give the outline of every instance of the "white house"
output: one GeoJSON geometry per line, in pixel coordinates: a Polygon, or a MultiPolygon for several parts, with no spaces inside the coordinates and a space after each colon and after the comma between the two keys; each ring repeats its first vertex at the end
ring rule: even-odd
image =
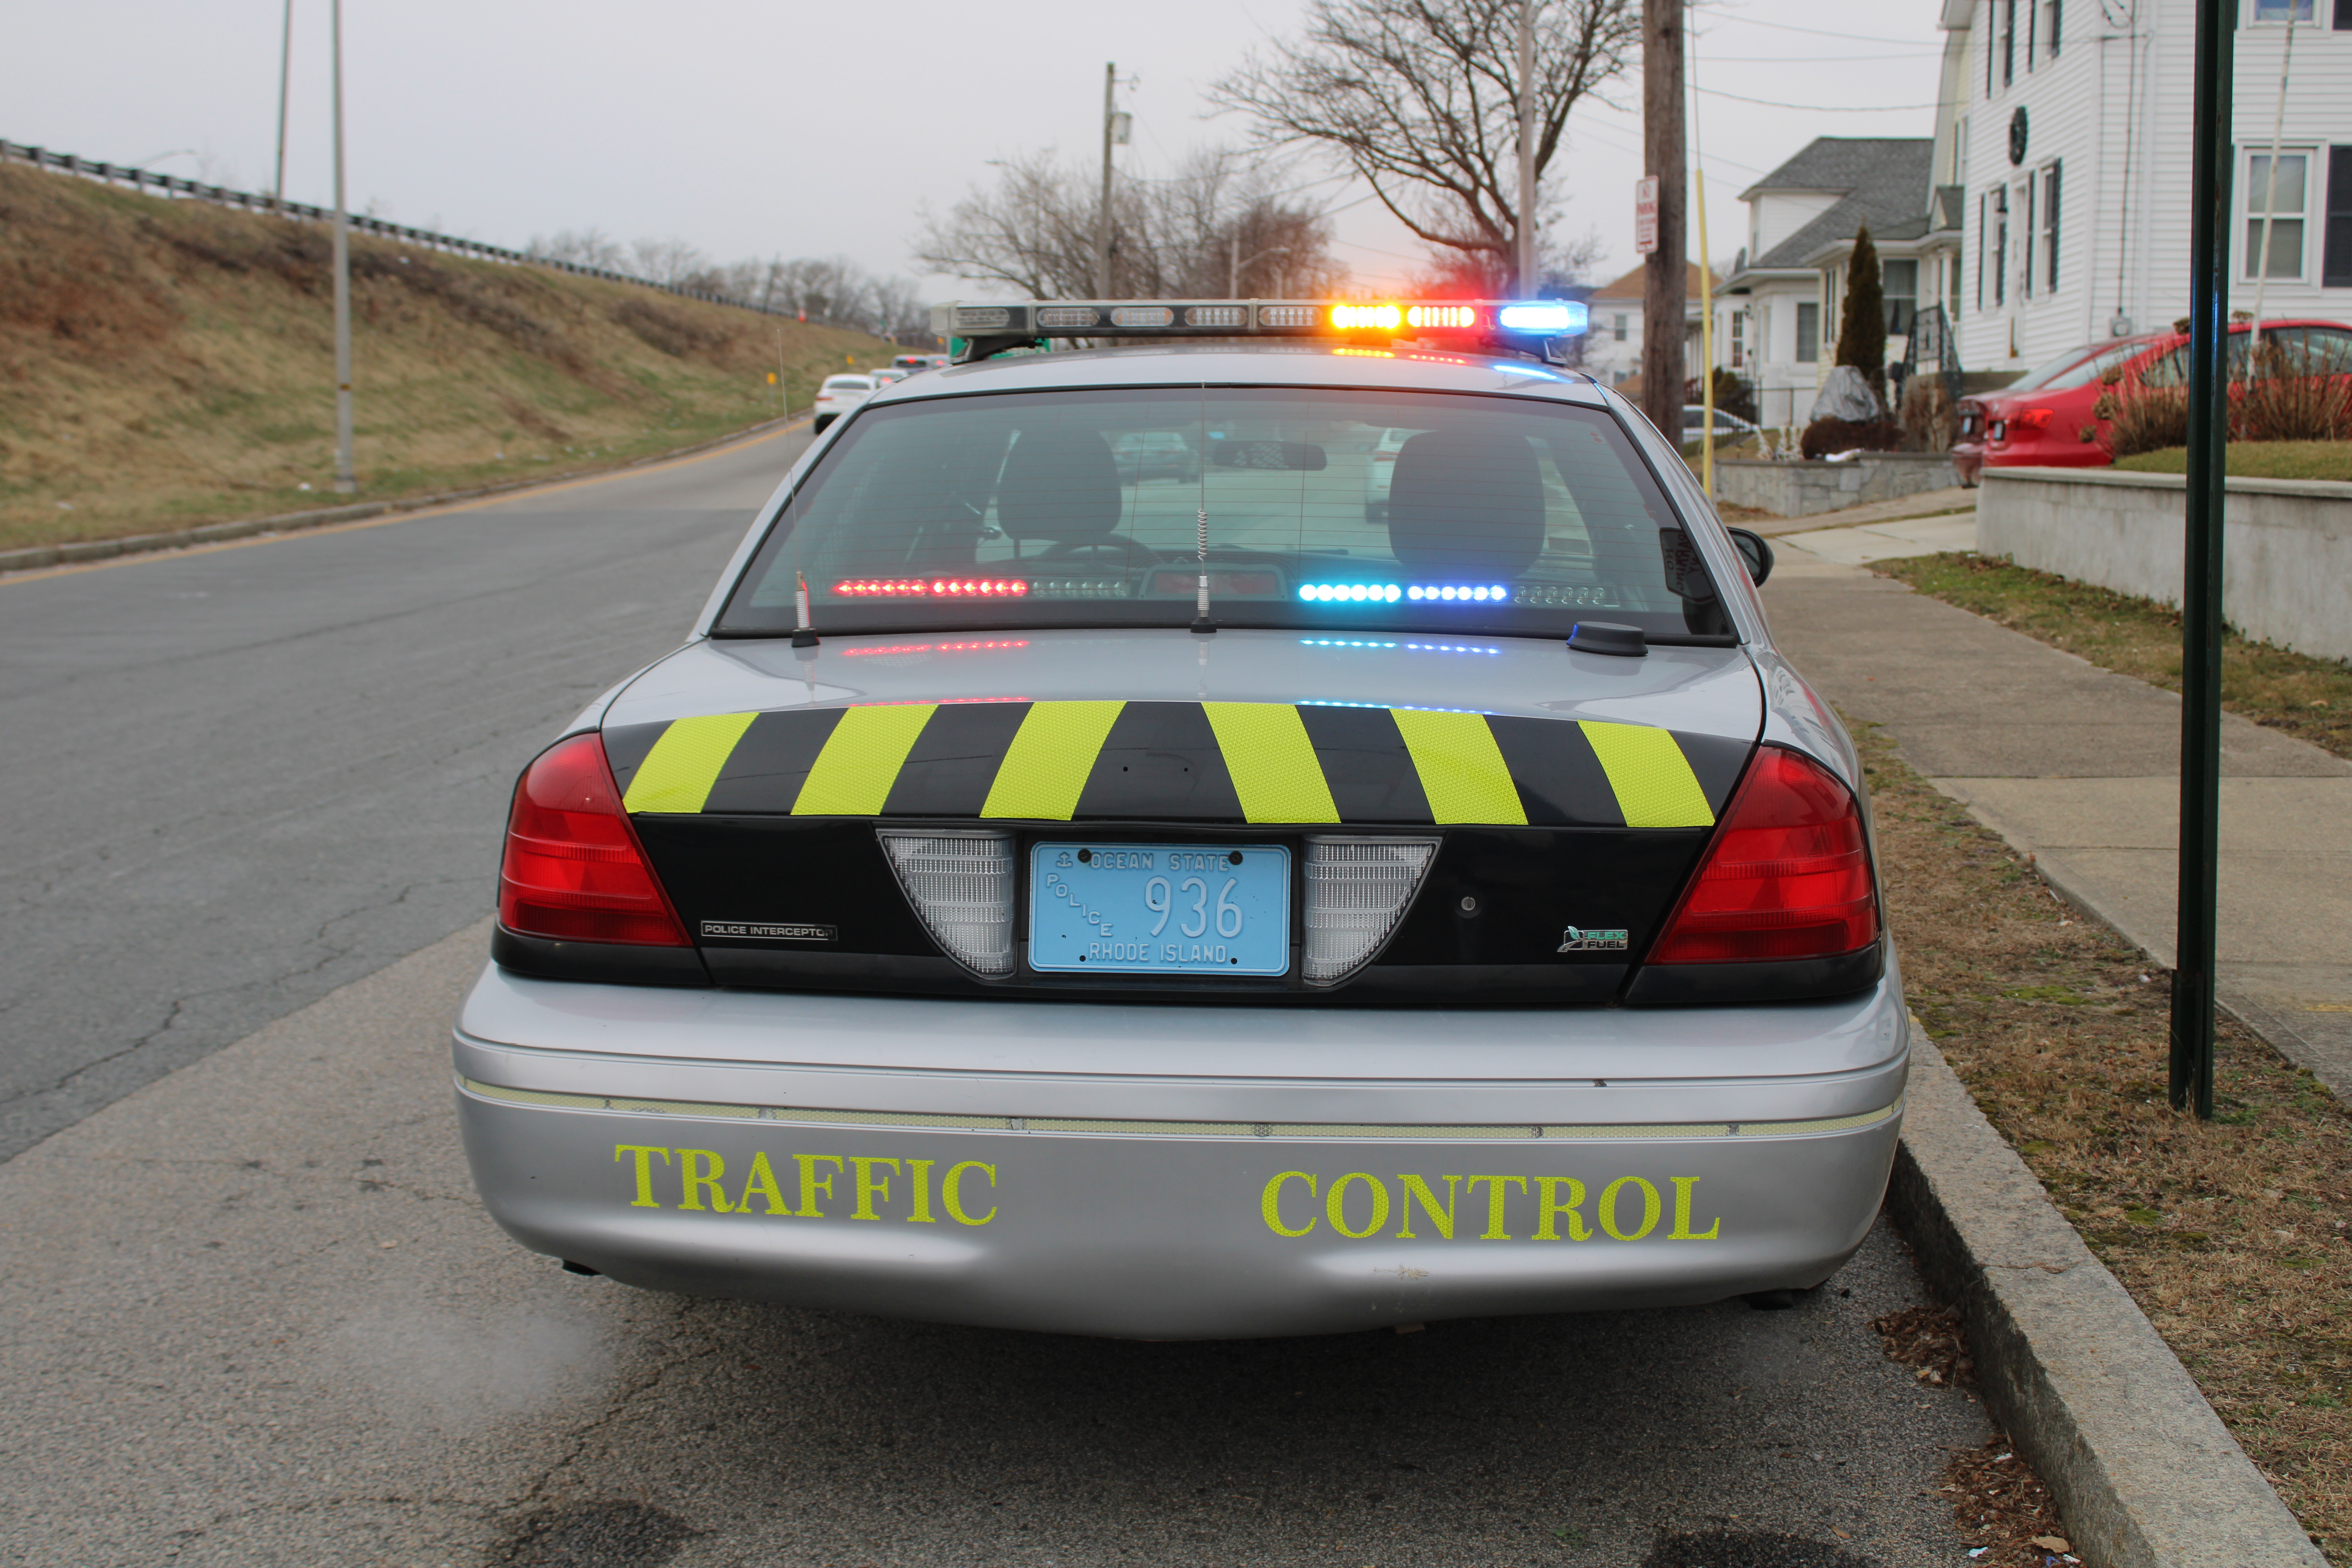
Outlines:
{"type": "MultiPolygon", "coordinates": [[[[2189,289],[2191,100],[2195,16],[2190,0],[1948,0],[1940,21],[1968,65],[1958,92],[1959,174],[1965,188],[1965,269],[1958,318],[1961,359],[1968,370],[2023,369],[2081,343],[2164,328],[2187,312],[2189,289]]],[[[2352,321],[2352,0],[2238,0],[2234,52],[2230,305],[2272,317],[2302,315],[2352,321]],[[2256,265],[2266,202],[2271,223],[2268,267],[2256,265]],[[2280,129],[2275,186],[2271,158],[2274,125],[2280,129]]]]}
{"type": "Polygon", "coordinates": [[[1802,425],[1834,354],[1848,266],[1858,229],[1868,226],[1881,260],[1890,363],[1902,359],[1915,313],[1944,298],[1960,252],[1959,191],[1937,185],[1937,139],[1820,137],[1741,194],[1748,209],[1747,243],[1717,296],[1716,362],[1755,385],[1759,422],[1775,427],[1802,425]]]}
{"type": "MultiPolygon", "coordinates": [[[[1608,385],[1620,385],[1641,372],[1643,335],[1644,267],[1639,266],[1596,290],[1588,298],[1589,320],[1582,367],[1608,385]]],[[[1701,275],[1697,262],[1685,263],[1685,364],[1695,372],[1699,362],[1701,275]]]]}

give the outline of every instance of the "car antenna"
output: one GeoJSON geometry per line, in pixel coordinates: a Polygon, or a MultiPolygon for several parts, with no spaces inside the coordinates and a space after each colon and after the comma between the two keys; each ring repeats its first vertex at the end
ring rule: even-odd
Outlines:
{"type": "Polygon", "coordinates": [[[1204,504],[1198,511],[1197,546],[1199,563],[1197,583],[1196,616],[1190,628],[1194,633],[1215,633],[1219,628],[1210,616],[1210,580],[1208,563],[1208,514],[1204,504]]]}
{"type": "Polygon", "coordinates": [[[812,624],[810,596],[804,571],[796,572],[796,595],[797,624],[792,638],[792,646],[796,648],[817,647],[820,640],[812,624]]]}
{"type": "Polygon", "coordinates": [[[1205,469],[1207,466],[1204,384],[1202,395],[1202,486],[1197,516],[1197,551],[1199,566],[1197,581],[1196,616],[1189,629],[1194,634],[1213,634],[1219,629],[1210,615],[1210,581],[1208,561],[1208,514],[1205,503],[1205,469]]]}

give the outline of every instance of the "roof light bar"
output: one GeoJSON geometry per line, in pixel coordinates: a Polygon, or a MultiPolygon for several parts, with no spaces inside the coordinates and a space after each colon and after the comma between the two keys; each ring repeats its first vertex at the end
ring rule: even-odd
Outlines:
{"type": "Polygon", "coordinates": [[[1538,349],[1548,340],[1581,333],[1588,329],[1589,311],[1581,300],[1400,300],[1360,301],[1295,300],[1034,301],[996,304],[944,303],[932,308],[932,330],[941,336],[966,339],[973,353],[984,354],[1055,336],[1115,337],[1273,336],[1416,339],[1444,346],[1538,349]]]}

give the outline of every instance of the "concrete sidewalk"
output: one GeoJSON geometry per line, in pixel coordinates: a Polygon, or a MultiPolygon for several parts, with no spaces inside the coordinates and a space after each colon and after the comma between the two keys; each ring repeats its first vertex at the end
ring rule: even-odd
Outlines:
{"type": "MultiPolygon", "coordinates": [[[[1847,718],[1884,725],[1908,763],[2036,863],[2054,886],[2168,966],[2174,947],[2179,702],[2176,695],[2107,670],[1870,573],[1813,552],[1787,535],[1765,595],[1780,644],[1847,718]]],[[[2233,715],[2223,716],[2220,943],[2221,1001],[2344,1099],[2352,1101],[2352,763],[2233,715]]]]}

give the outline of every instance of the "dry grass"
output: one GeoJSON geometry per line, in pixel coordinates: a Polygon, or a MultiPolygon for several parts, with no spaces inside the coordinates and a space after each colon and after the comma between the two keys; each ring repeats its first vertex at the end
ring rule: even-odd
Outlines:
{"type": "MultiPolygon", "coordinates": [[[[2352,482],[2352,439],[2322,440],[2232,441],[2226,446],[2226,470],[2229,476],[2345,482],[2352,482]]],[[[2114,467],[2124,471],[2186,474],[2187,447],[2173,446],[2119,459],[2114,467]]]]}
{"type": "MultiPolygon", "coordinates": [[[[0,549],[273,514],[331,502],[334,406],[328,235],[324,226],[110,189],[76,177],[0,165],[0,549]]],[[[729,433],[778,415],[779,329],[789,405],[807,407],[816,379],[845,363],[885,363],[894,345],[874,339],[532,268],[478,262],[355,236],[352,250],[357,453],[363,500],[603,468],[729,433]]]]}
{"type": "MultiPolygon", "coordinates": [[[[2181,632],[2178,609],[1968,552],[1877,562],[1873,570],[2100,666],[2177,692],[2180,687],[2181,632]]],[[[2222,657],[2223,703],[2229,710],[2296,736],[2342,757],[2352,758],[2352,668],[2252,641],[2232,631],[2226,634],[2222,657]]]]}
{"type": "Polygon", "coordinates": [[[1999,839],[1909,770],[1875,726],[1856,727],[1873,784],[1881,866],[1910,1003],[1979,1105],[2171,1345],[2249,1454],[2335,1561],[2352,1561],[2352,1117],[2308,1075],[2225,1019],[2221,1036],[2214,1122],[2200,1123],[2167,1108],[2167,977],[2113,931],[2065,907],[1999,839]]]}

